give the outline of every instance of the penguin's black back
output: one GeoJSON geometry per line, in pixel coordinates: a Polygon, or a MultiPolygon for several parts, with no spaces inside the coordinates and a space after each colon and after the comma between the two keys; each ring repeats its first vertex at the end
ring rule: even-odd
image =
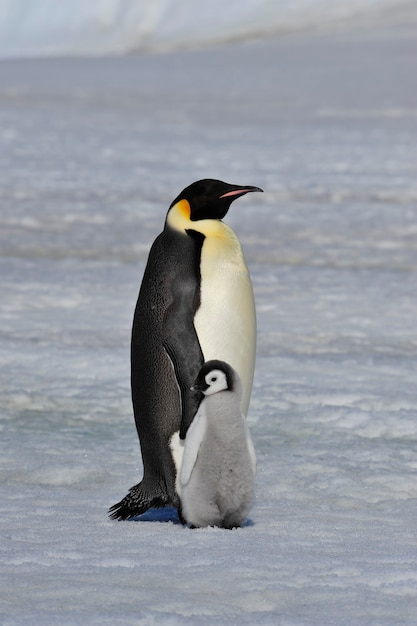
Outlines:
{"type": "Polygon", "coordinates": [[[136,425],[140,441],[146,482],[158,483],[161,489],[166,488],[170,500],[175,497],[175,473],[168,443],[172,433],[191,423],[197,407],[197,401],[190,388],[204,360],[193,322],[194,315],[200,304],[200,257],[204,236],[194,231],[184,234],[166,226],[152,246],[140,290],[133,321],[131,349],[131,376],[132,398],[136,425]]]}

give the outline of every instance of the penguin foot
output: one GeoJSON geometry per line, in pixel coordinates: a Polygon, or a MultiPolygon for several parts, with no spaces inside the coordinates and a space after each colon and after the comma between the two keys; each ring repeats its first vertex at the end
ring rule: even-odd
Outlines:
{"type": "Polygon", "coordinates": [[[142,514],[150,508],[160,508],[165,506],[170,503],[167,496],[165,493],[155,494],[148,493],[144,488],[141,482],[130,489],[128,493],[121,501],[109,508],[109,518],[116,520],[124,520],[131,519],[142,514]]]}

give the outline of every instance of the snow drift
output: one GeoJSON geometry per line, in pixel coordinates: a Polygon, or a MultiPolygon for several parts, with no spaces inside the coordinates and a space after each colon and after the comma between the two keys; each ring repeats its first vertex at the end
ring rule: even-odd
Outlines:
{"type": "Polygon", "coordinates": [[[226,3],[221,0],[139,0],[96,0],[89,2],[66,0],[57,3],[53,0],[40,0],[35,3],[29,3],[24,0],[0,0],[0,58],[25,57],[29,56],[94,55],[121,53],[138,50],[166,50],[175,48],[194,47],[228,41],[238,38],[256,37],[332,24],[354,17],[370,15],[398,6],[395,0],[283,0],[276,2],[265,0],[230,0],[226,3]]]}

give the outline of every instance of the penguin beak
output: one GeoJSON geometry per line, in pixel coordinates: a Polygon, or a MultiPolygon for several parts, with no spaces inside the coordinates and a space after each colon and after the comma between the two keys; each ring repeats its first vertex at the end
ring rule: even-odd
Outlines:
{"type": "Polygon", "coordinates": [[[200,385],[197,384],[194,384],[194,385],[190,387],[190,391],[191,391],[194,393],[204,393],[205,388],[204,390],[200,385]]]}
{"type": "Polygon", "coordinates": [[[230,197],[239,197],[251,192],[263,192],[262,188],[252,186],[249,186],[245,187],[238,187],[221,195],[219,199],[230,197]]]}

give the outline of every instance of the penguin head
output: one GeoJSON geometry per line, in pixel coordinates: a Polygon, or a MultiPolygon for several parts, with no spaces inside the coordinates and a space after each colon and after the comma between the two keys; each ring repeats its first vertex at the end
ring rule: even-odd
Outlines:
{"type": "Polygon", "coordinates": [[[223,361],[216,360],[212,360],[205,363],[200,370],[192,389],[194,391],[200,392],[207,396],[223,391],[235,391],[237,386],[238,378],[237,374],[230,365],[223,361]]]}
{"type": "Polygon", "coordinates": [[[187,216],[189,220],[194,221],[209,219],[222,220],[227,213],[233,201],[249,192],[264,191],[258,187],[234,185],[215,179],[203,179],[193,183],[184,189],[175,199],[169,207],[169,211],[183,200],[182,207],[183,212],[188,212],[187,216]]]}

